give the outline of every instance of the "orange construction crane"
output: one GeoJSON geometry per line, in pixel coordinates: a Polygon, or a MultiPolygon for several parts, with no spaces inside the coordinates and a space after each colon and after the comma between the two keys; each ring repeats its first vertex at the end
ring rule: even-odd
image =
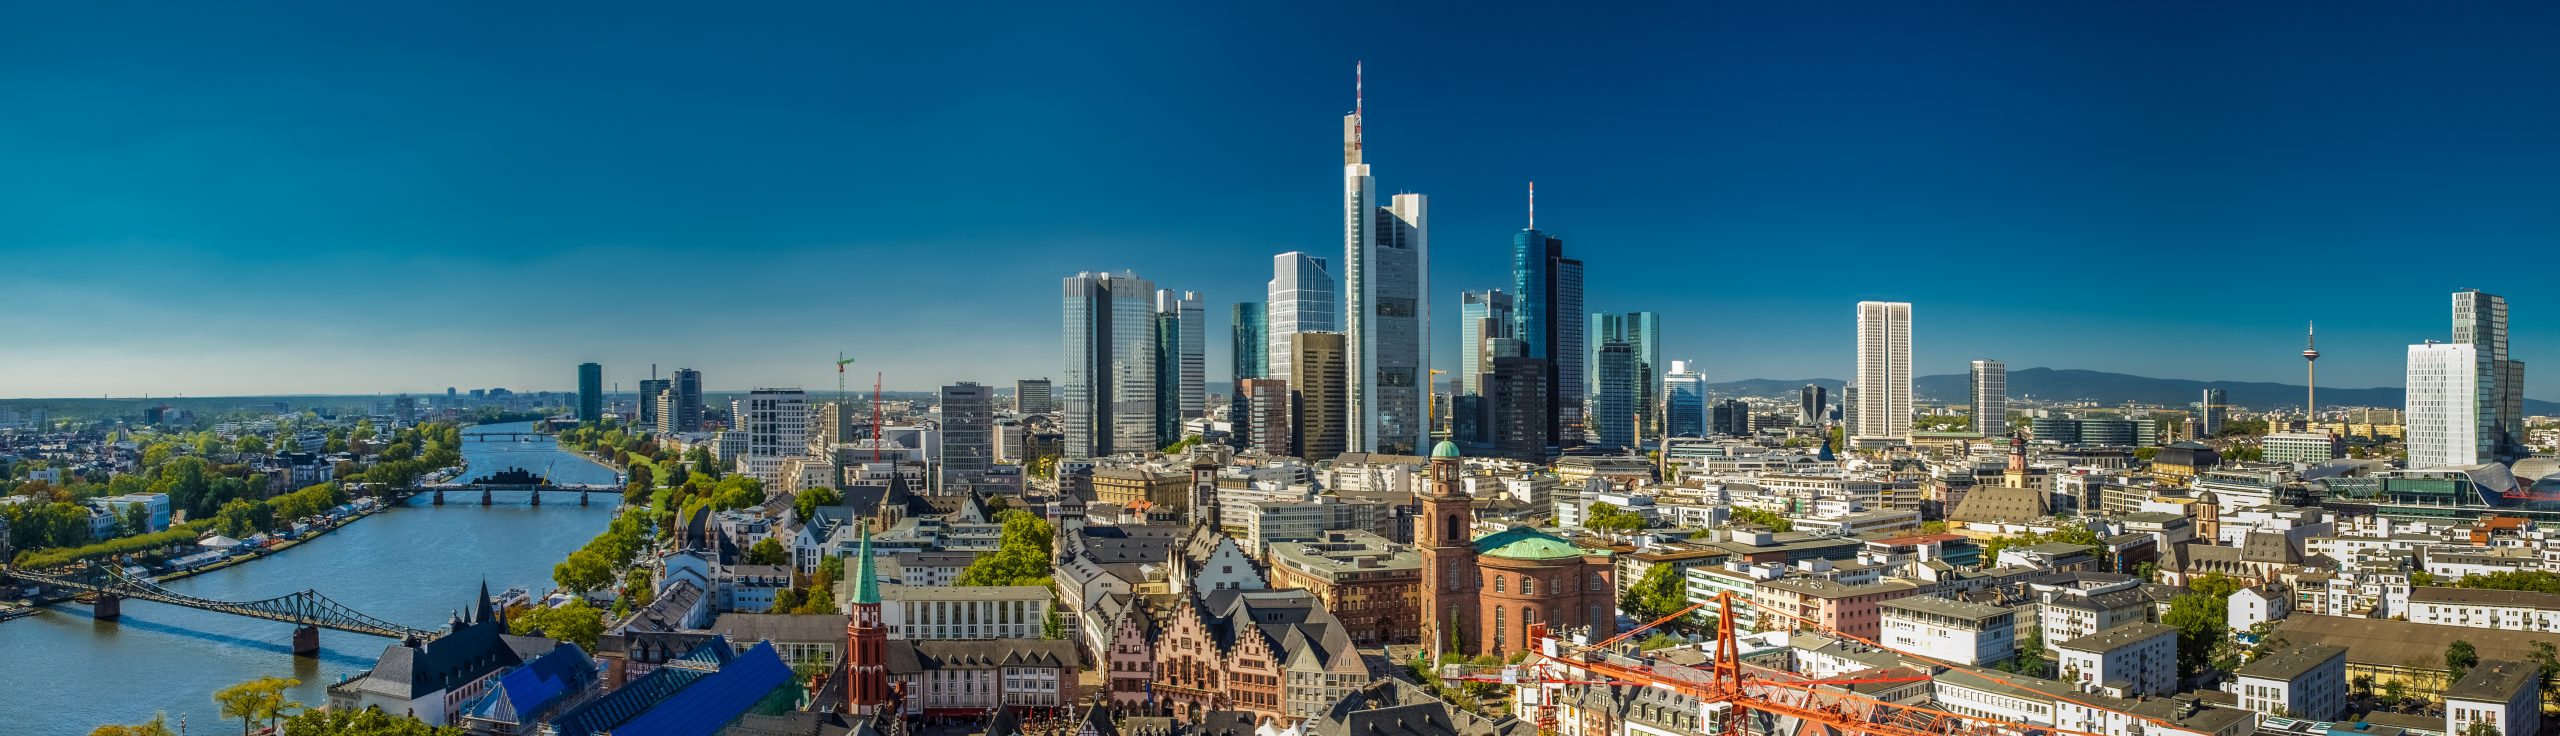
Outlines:
{"type": "MultiPolygon", "coordinates": [[[[1926,669],[1913,676],[1888,674],[1839,679],[1807,678],[1742,662],[1733,621],[1736,602],[1910,659],[1950,667],[1952,663],[1892,648],[1865,638],[1841,633],[1792,613],[1725,593],[1596,644],[1579,646],[1556,642],[1553,655],[1532,651],[1532,672],[1485,671],[1481,668],[1443,668],[1443,679],[1535,685],[1603,684],[1657,687],[1695,698],[1705,706],[1724,705],[1722,735],[1747,736],[1745,717],[1753,711],[1827,726],[1840,733],[1870,736],[2014,736],[2021,733],[2054,736],[2106,736],[2092,732],[1978,716],[1887,701],[1854,692],[1844,686],[1869,683],[1913,682],[1931,679],[1926,669]],[[1607,655],[1605,647],[1712,604],[1718,609],[1712,667],[1704,673],[1684,668],[1672,673],[1607,655]]],[[[1543,734],[1556,731],[1553,699],[1541,693],[1534,698],[1535,719],[1543,734]]],[[[1531,641],[1551,640],[1545,624],[1535,624],[1528,633],[1531,641]]],[[[1994,674],[1972,671],[1976,677],[2013,686],[2018,685],[1994,674]]],[[[2054,699],[2094,708],[2101,707],[2053,692],[2054,699]]],[[[2179,726],[2152,718],[2132,716],[2153,725],[2174,728],[2179,726]]]]}

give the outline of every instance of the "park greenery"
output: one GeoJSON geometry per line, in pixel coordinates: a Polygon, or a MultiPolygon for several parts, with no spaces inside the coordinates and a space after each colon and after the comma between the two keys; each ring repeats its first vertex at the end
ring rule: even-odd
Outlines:
{"type": "Polygon", "coordinates": [[[1002,526],[999,550],[980,557],[963,569],[955,583],[965,586],[1050,585],[1052,564],[1051,553],[1053,529],[1046,522],[1022,509],[1009,509],[996,516],[1002,526]]]}
{"type": "Polygon", "coordinates": [[[2052,543],[2064,543],[2096,547],[2102,543],[2095,532],[2077,523],[2066,523],[2049,532],[2030,532],[1989,538],[1980,541],[1982,564],[1986,567],[1996,566],[2000,553],[2006,549],[2028,547],[2052,543]]]}
{"type": "Polygon", "coordinates": [[[1620,607],[1641,620],[1652,620],[1671,615],[1688,605],[1683,575],[1676,565],[1655,563],[1620,597],[1620,607]]]}
{"type": "Polygon", "coordinates": [[[1641,531],[1650,526],[1649,520],[1639,513],[1622,509],[1616,505],[1605,502],[1596,502],[1590,506],[1583,524],[1585,529],[1616,534],[1630,534],[1641,531]]]}
{"type": "Polygon", "coordinates": [[[618,578],[617,571],[632,566],[647,546],[651,527],[651,512],[644,508],[627,507],[608,524],[608,528],[556,565],[553,572],[555,582],[564,590],[584,594],[612,586],[618,578]]]}
{"type": "Polygon", "coordinates": [[[1730,521],[1735,524],[1753,525],[1767,528],[1776,532],[1792,532],[1794,528],[1792,520],[1776,512],[1736,507],[1730,510],[1730,521]]]}
{"type": "Polygon", "coordinates": [[[522,636],[542,636],[575,644],[587,651],[594,651],[603,630],[603,613],[590,605],[582,598],[573,598],[569,603],[554,607],[537,607],[516,616],[508,622],[510,633],[522,636]]]}
{"type": "Polygon", "coordinates": [[[111,724],[99,726],[91,731],[89,736],[176,736],[175,732],[168,726],[166,712],[155,714],[151,720],[138,724],[111,724]]]}
{"type": "Polygon", "coordinates": [[[796,587],[778,592],[771,612],[793,614],[822,614],[838,612],[835,588],[845,577],[845,558],[830,555],[821,559],[818,570],[805,587],[796,587]]]}
{"type": "Polygon", "coordinates": [[[331,710],[309,710],[286,719],[280,732],[282,736],[463,736],[466,732],[462,728],[431,726],[413,717],[389,715],[375,707],[353,711],[331,710]]]}
{"type": "Polygon", "coordinates": [[[2420,571],[2411,573],[2411,585],[2418,587],[2440,586],[2479,589],[2521,591],[2560,594],[2560,574],[2537,570],[2513,570],[2463,576],[2447,581],[2431,573],[2420,571]]]}
{"type": "Polygon", "coordinates": [[[87,542],[87,511],[79,505],[61,504],[78,515],[76,534],[57,525],[73,524],[68,515],[46,510],[21,516],[8,513],[17,507],[0,507],[0,514],[8,514],[13,548],[32,542],[78,540],[77,546],[39,545],[19,555],[16,564],[32,569],[44,569],[82,561],[136,555],[154,556],[193,551],[195,543],[210,533],[242,538],[274,530],[297,519],[319,515],[347,500],[343,489],[335,483],[325,483],[260,501],[234,499],[208,518],[180,524],[159,532],[122,536],[98,542],[87,542]],[[20,533],[20,523],[56,525],[20,533]]]}
{"type": "Polygon", "coordinates": [[[2172,599],[2167,611],[2161,615],[2160,622],[2178,630],[2178,663],[2181,677],[2191,676],[2210,668],[2228,670],[2238,666],[2241,653],[2232,640],[2228,623],[2228,597],[2243,587],[2240,581],[2219,573],[2210,573],[2190,580],[2187,586],[2189,591],[2172,599]]]}

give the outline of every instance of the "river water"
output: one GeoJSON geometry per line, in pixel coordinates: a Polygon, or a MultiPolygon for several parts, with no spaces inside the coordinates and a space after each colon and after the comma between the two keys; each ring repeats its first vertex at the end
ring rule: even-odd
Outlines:
{"type": "MultiPolygon", "coordinates": [[[[98,724],[147,720],[155,711],[167,711],[173,729],[183,714],[192,734],[236,733],[239,723],[222,721],[210,694],[221,687],[262,676],[301,679],[291,698],[314,707],[326,704],[325,685],[368,669],[391,640],[324,629],[318,658],[290,655],[291,625],[129,599],[120,622],[93,621],[84,605],[66,604],[29,617],[0,623],[0,734],[86,734],[98,724]]],[[[310,588],[366,614],[416,628],[436,628],[470,604],[484,579],[493,593],[511,587],[548,590],[551,567],[607,526],[619,497],[598,493],[592,506],[580,507],[574,494],[553,494],[540,508],[529,505],[526,493],[498,493],[487,508],[473,492],[448,494],[446,506],[433,506],[424,496],[266,558],[166,584],[179,593],[220,600],[255,600],[310,588]]],[[[562,483],[613,483],[614,472],[541,440],[465,441],[466,479],[511,467],[523,467],[562,483]]],[[[464,431],[519,431],[528,423],[473,427],[464,431]]]]}

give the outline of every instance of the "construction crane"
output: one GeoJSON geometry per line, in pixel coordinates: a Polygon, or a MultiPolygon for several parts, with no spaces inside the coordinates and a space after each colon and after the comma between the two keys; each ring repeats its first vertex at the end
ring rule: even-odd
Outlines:
{"type": "Polygon", "coordinates": [[[846,388],[846,366],[856,362],[854,359],[847,357],[840,351],[838,360],[834,362],[838,373],[839,407],[845,407],[849,401],[849,395],[846,388]]]}
{"type": "MultiPolygon", "coordinates": [[[[1846,634],[1799,615],[1725,593],[1593,645],[1532,647],[1532,662],[1540,673],[1507,675],[1511,684],[1627,684],[1664,689],[1696,699],[1702,706],[1724,706],[1720,734],[1745,736],[1745,717],[1756,712],[1824,725],[1840,733],[1873,736],[2013,736],[2020,733],[2053,736],[2106,736],[2098,733],[2048,725],[2022,723],[1888,701],[1855,692],[1844,686],[1867,683],[1922,681],[1931,677],[1888,675],[1838,679],[1814,679],[1743,663],[1733,623],[1736,602],[1915,661],[1951,667],[1954,663],[1897,649],[1863,637],[1846,634]],[[1688,668],[1657,668],[1606,655],[1602,650],[1641,632],[1713,604],[1718,609],[1712,666],[1704,674],[1688,668]]],[[[1553,699],[1542,693],[1521,703],[1536,708],[1535,719],[1541,732],[1556,732],[1553,699]]],[[[1460,668],[1443,668],[1443,678],[1482,683],[1504,675],[1460,668]]],[[[1552,641],[1545,623],[1530,626],[1529,641],[1552,641]]],[[[1968,670],[1975,677],[2019,688],[2018,684],[1995,674],[1968,670]]],[[[2155,727],[2183,730],[2180,726],[2154,718],[2125,714],[2155,727]]],[[[2103,707],[2054,692],[2054,699],[2098,710],[2103,707]]]]}
{"type": "Polygon", "coordinates": [[[873,412],[871,439],[872,451],[872,462],[876,464],[880,461],[880,446],[883,441],[882,435],[883,415],[881,400],[882,373],[875,373],[875,384],[874,393],[871,401],[873,412]]]}

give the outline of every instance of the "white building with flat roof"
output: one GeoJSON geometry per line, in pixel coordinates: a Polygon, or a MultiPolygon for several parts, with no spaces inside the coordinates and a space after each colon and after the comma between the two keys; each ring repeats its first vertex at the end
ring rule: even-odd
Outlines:
{"type": "Polygon", "coordinates": [[[1881,618],[1881,643],[1899,650],[1969,665],[1986,665],[2009,659],[2015,652],[2014,630],[2016,613],[2008,608],[1930,596],[1912,596],[1879,603],[1881,618]]]}

